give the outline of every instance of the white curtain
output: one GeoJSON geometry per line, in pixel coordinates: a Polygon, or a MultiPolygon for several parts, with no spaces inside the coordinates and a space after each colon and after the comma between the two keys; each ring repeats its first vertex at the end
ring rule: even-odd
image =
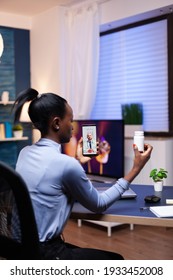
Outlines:
{"type": "Polygon", "coordinates": [[[74,119],[86,119],[90,118],[92,107],[95,99],[98,71],[99,47],[99,21],[98,2],[88,1],[84,4],[67,10],[65,14],[64,41],[65,42],[63,51],[64,55],[63,62],[64,60],[63,70],[64,68],[64,91],[63,96],[65,97],[72,108],[74,113],[74,119]]]}

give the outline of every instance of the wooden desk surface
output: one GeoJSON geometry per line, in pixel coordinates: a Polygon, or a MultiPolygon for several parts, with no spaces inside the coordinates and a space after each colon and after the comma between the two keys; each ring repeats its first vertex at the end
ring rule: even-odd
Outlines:
{"type": "Polygon", "coordinates": [[[137,197],[134,199],[121,199],[116,202],[108,209],[104,212],[100,214],[91,212],[82,206],[78,203],[75,203],[72,211],[71,218],[76,219],[99,220],[101,221],[114,222],[132,224],[150,225],[154,226],[158,226],[173,227],[173,218],[159,218],[154,215],[149,209],[145,210],[140,210],[141,207],[145,207],[156,206],[166,205],[166,199],[173,199],[173,187],[164,186],[162,193],[155,193],[152,185],[131,185],[131,188],[137,193],[137,197]],[[153,195],[153,194],[162,196],[160,202],[156,203],[151,203],[149,204],[144,201],[145,195],[153,195]]]}

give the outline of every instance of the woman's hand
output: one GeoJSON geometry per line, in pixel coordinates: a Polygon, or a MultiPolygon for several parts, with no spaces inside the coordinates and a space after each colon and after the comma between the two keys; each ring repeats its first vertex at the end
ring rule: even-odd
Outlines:
{"type": "MultiPolygon", "coordinates": [[[[82,151],[83,138],[81,137],[79,141],[78,142],[76,150],[76,159],[80,161],[79,162],[82,164],[85,164],[86,163],[92,159],[93,155],[89,156],[83,156],[82,151]]],[[[98,147],[99,144],[97,142],[97,152],[99,148],[98,147]]]]}
{"type": "Polygon", "coordinates": [[[80,163],[83,164],[84,164],[91,160],[91,157],[83,156],[82,151],[83,138],[81,137],[79,141],[78,142],[76,150],[76,159],[79,160],[80,163]]]}
{"type": "Polygon", "coordinates": [[[150,158],[153,147],[151,145],[147,144],[145,144],[144,147],[144,152],[142,153],[139,152],[137,146],[135,145],[133,145],[134,153],[134,159],[133,166],[131,170],[124,178],[125,179],[130,182],[132,182],[135,177],[137,176],[148,161],[150,158]]]}

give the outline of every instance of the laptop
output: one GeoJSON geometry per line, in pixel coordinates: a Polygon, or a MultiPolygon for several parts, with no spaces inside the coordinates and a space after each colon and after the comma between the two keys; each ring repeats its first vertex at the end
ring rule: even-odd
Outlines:
{"type": "Polygon", "coordinates": [[[90,174],[87,174],[87,178],[88,177],[90,181],[94,182],[103,183],[112,183],[112,184],[118,180],[115,178],[103,176],[90,174]]]}
{"type": "Polygon", "coordinates": [[[124,192],[121,196],[121,199],[123,199],[136,198],[137,196],[137,194],[130,188],[124,192]]]}
{"type": "MultiPolygon", "coordinates": [[[[121,199],[127,199],[136,198],[137,196],[137,194],[130,188],[124,192],[121,196],[121,199]]],[[[103,183],[101,184],[97,182],[92,182],[94,186],[94,188],[95,186],[97,190],[101,192],[106,190],[112,186],[112,184],[103,184],[103,183]]]]}

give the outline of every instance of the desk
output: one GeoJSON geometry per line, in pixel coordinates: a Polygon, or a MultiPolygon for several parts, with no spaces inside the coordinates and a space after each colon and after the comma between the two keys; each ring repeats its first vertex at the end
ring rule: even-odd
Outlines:
{"type": "MultiPolygon", "coordinates": [[[[145,203],[144,198],[147,195],[153,195],[153,194],[157,195],[160,193],[155,193],[153,185],[133,185],[132,183],[131,188],[136,192],[137,196],[135,199],[121,199],[116,202],[109,208],[101,214],[91,212],[76,202],[72,210],[71,218],[76,219],[95,220],[113,222],[130,224],[134,224],[147,225],[156,226],[173,227],[173,218],[159,218],[154,215],[149,209],[145,210],[140,210],[140,207],[159,206],[166,205],[166,199],[173,199],[173,187],[164,186],[161,194],[161,198],[160,202],[156,203],[145,203]]],[[[106,185],[102,183],[103,187],[106,185]]]]}

